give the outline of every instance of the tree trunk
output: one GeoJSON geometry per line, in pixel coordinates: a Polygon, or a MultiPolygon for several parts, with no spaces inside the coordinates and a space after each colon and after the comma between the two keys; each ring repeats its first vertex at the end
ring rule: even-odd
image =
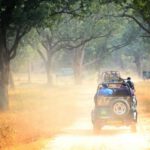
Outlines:
{"type": "Polygon", "coordinates": [[[29,60],[28,65],[28,73],[27,71],[28,77],[28,83],[31,83],[31,64],[29,60]]]}
{"type": "MultiPolygon", "coordinates": [[[[117,59],[118,60],[116,60],[118,65],[119,65],[120,70],[123,71],[125,70],[125,68],[122,56],[121,54],[117,59]]],[[[118,55],[117,52],[116,55],[118,55]]]]}
{"type": "Polygon", "coordinates": [[[46,70],[47,80],[47,84],[48,86],[52,86],[53,84],[52,77],[52,73],[51,69],[50,69],[48,64],[47,63],[46,70]]]}
{"type": "Polygon", "coordinates": [[[141,71],[142,67],[141,60],[141,56],[137,54],[135,54],[134,59],[135,57],[135,62],[134,60],[137,70],[138,76],[141,77],[142,75],[142,69],[141,71]]]}
{"type": "Polygon", "coordinates": [[[3,46],[3,44],[0,38],[0,111],[3,111],[8,109],[8,90],[9,74],[9,65],[10,65],[8,60],[7,59],[7,55],[6,57],[5,52],[6,52],[3,46]]]}
{"type": "Polygon", "coordinates": [[[13,74],[10,68],[9,75],[9,82],[10,88],[14,89],[15,87],[13,76],[13,74]]]}
{"type": "Polygon", "coordinates": [[[82,48],[76,49],[75,49],[74,64],[74,71],[75,83],[77,84],[81,84],[82,82],[82,75],[83,67],[84,53],[84,46],[80,47],[82,48]]]}
{"type": "Polygon", "coordinates": [[[47,84],[48,86],[52,86],[53,84],[52,70],[52,55],[50,52],[47,56],[47,61],[46,68],[47,80],[47,84]]]}
{"type": "Polygon", "coordinates": [[[6,49],[5,42],[6,41],[5,38],[6,32],[2,27],[0,30],[0,111],[3,111],[8,109],[8,91],[9,75],[9,69],[10,63],[9,59],[8,52],[6,49]]]}
{"type": "Polygon", "coordinates": [[[46,52],[46,56],[42,53],[43,52],[38,49],[37,50],[37,51],[42,59],[44,63],[46,72],[47,80],[47,84],[48,86],[52,86],[53,85],[52,74],[52,62],[53,54],[55,53],[51,53],[51,50],[49,46],[47,46],[46,52]]]}

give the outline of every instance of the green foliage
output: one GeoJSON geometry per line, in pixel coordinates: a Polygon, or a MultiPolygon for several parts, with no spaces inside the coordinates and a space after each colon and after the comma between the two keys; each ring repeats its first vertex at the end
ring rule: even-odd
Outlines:
{"type": "Polygon", "coordinates": [[[141,15],[145,21],[149,21],[150,19],[150,1],[148,0],[133,0],[133,6],[135,7],[135,11],[136,9],[141,15]]]}
{"type": "MultiPolygon", "coordinates": [[[[41,3],[40,7],[38,7],[40,14],[37,13],[32,19],[36,19],[36,16],[40,15],[44,17],[43,21],[36,23],[35,27],[40,28],[42,35],[38,36],[32,33],[28,38],[34,46],[33,50],[39,47],[43,52],[40,42],[48,42],[45,37],[48,37],[52,45],[60,41],[62,51],[58,52],[55,57],[54,62],[55,66],[63,66],[63,63],[71,66],[72,64],[73,53],[73,49],[81,46],[85,40],[90,39],[85,45],[85,53],[84,64],[92,64],[94,69],[98,69],[103,64],[107,64],[107,61],[110,62],[112,61],[111,57],[115,57],[117,59],[115,55],[117,52],[120,53],[120,61],[126,61],[131,62],[128,64],[134,64],[134,54],[139,52],[143,57],[148,53],[146,52],[143,53],[145,45],[148,51],[148,42],[143,41],[138,38],[143,35],[143,32],[135,22],[121,17],[112,17],[111,14],[117,15],[124,12],[125,10],[131,15],[137,15],[138,10],[145,9],[147,2],[142,1],[135,1],[125,0],[121,1],[115,0],[95,0],[89,3],[88,1],[83,1],[84,5],[84,9],[78,10],[74,12],[75,9],[78,8],[81,3],[78,1],[76,4],[74,0],[68,5],[63,15],[52,15],[56,8],[61,11],[66,2],[52,1],[51,4],[45,1],[41,3]],[[116,46],[118,45],[127,45],[124,43],[131,44],[126,48],[122,48],[116,46]],[[129,9],[128,10],[129,6],[133,6],[134,10],[129,9]],[[82,17],[85,12],[88,12],[86,16],[82,17]],[[71,14],[67,11],[71,9],[71,14]],[[45,26],[48,28],[41,28],[45,26]],[[50,8],[49,12],[46,11],[50,8]],[[105,36],[102,39],[101,36],[105,36]],[[71,51],[65,51],[69,49],[71,51]],[[93,61],[95,63],[89,63],[93,61]],[[69,16],[65,14],[68,13],[69,16]],[[50,40],[53,39],[53,42],[50,40]],[[72,15],[74,16],[72,19],[72,15]],[[140,43],[140,45],[137,44],[140,43]]],[[[137,17],[141,20],[140,16],[137,17]]]]}
{"type": "Polygon", "coordinates": [[[28,67],[28,63],[32,63],[34,59],[35,60],[39,58],[39,57],[35,49],[38,47],[40,47],[40,43],[39,43],[37,34],[35,34],[35,30],[31,30],[33,31],[30,31],[30,33],[24,36],[18,47],[18,51],[16,57],[11,61],[11,65],[12,71],[17,72],[22,72],[20,71],[24,72],[27,71],[28,67]],[[32,48],[31,46],[29,42],[29,41],[35,45],[32,48]]]}
{"type": "Polygon", "coordinates": [[[2,40],[4,43],[1,42],[0,44],[3,44],[6,51],[8,58],[6,59],[10,60],[16,56],[16,50],[20,41],[24,35],[30,31],[33,27],[39,27],[52,26],[56,21],[60,19],[62,14],[68,14],[73,16],[85,14],[87,11],[88,6],[90,2],[89,0],[74,0],[70,1],[58,0],[31,0],[10,0],[12,1],[1,0],[0,3],[0,18],[1,24],[0,29],[1,37],[4,39],[2,40]]]}

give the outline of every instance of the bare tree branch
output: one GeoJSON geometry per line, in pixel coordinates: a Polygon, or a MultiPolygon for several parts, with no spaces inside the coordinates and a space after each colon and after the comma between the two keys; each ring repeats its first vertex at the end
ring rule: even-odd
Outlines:
{"type": "Polygon", "coordinates": [[[110,35],[111,31],[107,34],[103,35],[92,36],[88,38],[83,40],[79,43],[75,45],[74,45],[70,43],[66,46],[68,50],[69,49],[72,49],[77,48],[85,44],[86,43],[87,43],[92,40],[100,38],[105,37],[109,35],[110,35]]]}
{"type": "MultiPolygon", "coordinates": [[[[113,46],[110,48],[104,49],[106,50],[102,52],[105,53],[109,54],[121,49],[122,48],[127,46],[132,42],[129,42],[125,43],[113,46]],[[110,50],[111,50],[111,51],[110,52],[110,50]]],[[[86,67],[96,63],[96,62],[100,61],[100,60],[102,57],[98,55],[96,55],[98,56],[91,61],[85,64],[84,63],[84,67],[86,67]]],[[[105,57],[107,57],[103,55],[103,60],[104,58],[105,57]]]]}
{"type": "Polygon", "coordinates": [[[12,46],[8,51],[9,55],[9,59],[11,60],[12,59],[16,56],[17,52],[17,48],[19,43],[22,38],[31,28],[25,28],[22,32],[21,30],[21,26],[19,26],[16,30],[16,34],[15,39],[12,46]]]}
{"type": "Polygon", "coordinates": [[[16,36],[14,42],[12,46],[9,50],[9,58],[10,60],[14,58],[16,56],[17,50],[18,45],[20,40],[19,38],[20,28],[16,31],[16,36]]]}
{"type": "Polygon", "coordinates": [[[139,26],[141,28],[149,34],[150,34],[150,30],[143,25],[145,23],[140,22],[138,19],[131,15],[124,13],[123,14],[115,15],[110,14],[112,15],[106,15],[104,16],[115,17],[124,17],[129,18],[135,21],[139,26]]]}
{"type": "Polygon", "coordinates": [[[123,14],[122,17],[127,17],[132,19],[145,31],[149,34],[150,34],[150,30],[145,27],[138,19],[133,16],[127,14],[123,14]]]}

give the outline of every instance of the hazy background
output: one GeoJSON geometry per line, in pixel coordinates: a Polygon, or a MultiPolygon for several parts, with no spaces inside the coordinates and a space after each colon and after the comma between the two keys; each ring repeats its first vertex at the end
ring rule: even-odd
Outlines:
{"type": "MultiPolygon", "coordinates": [[[[98,75],[104,71],[120,71],[122,78],[130,76],[135,83],[137,97],[140,105],[138,107],[142,117],[149,118],[149,108],[150,104],[149,93],[150,84],[148,80],[143,81],[143,71],[150,71],[150,4],[149,0],[126,0],[122,1],[112,0],[56,0],[52,1],[46,0],[31,1],[27,0],[17,1],[11,1],[1,0],[0,3],[0,149],[11,145],[12,146],[24,143],[31,143],[43,138],[52,137],[77,120],[80,113],[83,99],[90,102],[88,107],[85,106],[85,111],[90,114],[93,104],[93,97],[95,93],[98,82],[98,75]]],[[[20,147],[21,150],[29,148],[20,147]]],[[[39,146],[39,142],[35,149],[39,146]]]]}

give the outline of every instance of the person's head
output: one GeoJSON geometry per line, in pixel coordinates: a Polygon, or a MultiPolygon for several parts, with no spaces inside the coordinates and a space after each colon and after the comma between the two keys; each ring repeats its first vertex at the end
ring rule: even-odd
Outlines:
{"type": "Polygon", "coordinates": [[[108,88],[108,85],[104,83],[102,85],[103,88],[108,88]]]}
{"type": "Polygon", "coordinates": [[[127,80],[131,80],[131,77],[128,77],[127,80]]]}

